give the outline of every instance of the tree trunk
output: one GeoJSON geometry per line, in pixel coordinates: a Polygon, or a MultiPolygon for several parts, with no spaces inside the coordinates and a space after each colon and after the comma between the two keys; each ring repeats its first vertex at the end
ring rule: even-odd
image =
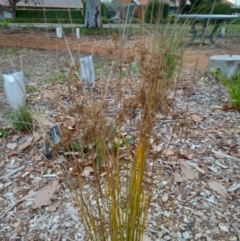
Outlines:
{"type": "Polygon", "coordinates": [[[12,10],[12,18],[15,22],[16,18],[16,1],[13,1],[12,10]]]}
{"type": "Polygon", "coordinates": [[[184,14],[185,12],[185,7],[187,0],[179,0],[178,14],[184,14]]]}
{"type": "Polygon", "coordinates": [[[100,9],[101,5],[100,4],[100,0],[86,0],[86,4],[85,19],[85,27],[88,28],[100,28],[101,26],[101,13],[100,9]]]}
{"type": "Polygon", "coordinates": [[[21,0],[8,0],[10,5],[12,9],[12,19],[15,20],[16,20],[16,11],[17,5],[16,7],[17,3],[21,0]]]}

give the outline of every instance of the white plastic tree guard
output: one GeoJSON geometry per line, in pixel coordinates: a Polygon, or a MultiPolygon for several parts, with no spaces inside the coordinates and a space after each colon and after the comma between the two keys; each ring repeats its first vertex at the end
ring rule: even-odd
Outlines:
{"type": "Polygon", "coordinates": [[[63,27],[60,26],[56,27],[56,34],[58,38],[62,38],[63,33],[62,28],[63,27]]]}
{"type": "Polygon", "coordinates": [[[22,71],[17,71],[19,72],[11,72],[3,73],[2,75],[4,82],[4,88],[6,93],[7,99],[11,107],[11,108],[16,109],[26,104],[26,92],[24,82],[24,75],[22,71]]]}
{"type": "Polygon", "coordinates": [[[95,87],[95,78],[94,67],[92,57],[92,55],[88,55],[90,56],[81,57],[80,60],[80,71],[81,81],[82,79],[84,83],[93,88],[95,87]]]}
{"type": "Polygon", "coordinates": [[[224,76],[230,79],[231,78],[235,77],[240,69],[240,55],[214,55],[216,56],[211,56],[209,60],[209,71],[211,72],[215,70],[219,70],[224,76]]]}
{"type": "Polygon", "coordinates": [[[76,38],[79,39],[80,37],[80,28],[76,28],[76,38]]]}
{"type": "Polygon", "coordinates": [[[225,36],[226,32],[226,27],[222,27],[220,34],[219,32],[219,37],[221,37],[221,38],[225,36]]]}

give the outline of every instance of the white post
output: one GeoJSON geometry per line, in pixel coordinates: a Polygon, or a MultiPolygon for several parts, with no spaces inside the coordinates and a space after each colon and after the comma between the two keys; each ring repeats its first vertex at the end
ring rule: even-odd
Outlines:
{"type": "Polygon", "coordinates": [[[226,27],[222,27],[221,32],[222,33],[220,33],[223,38],[225,35],[226,27]]]}
{"type": "Polygon", "coordinates": [[[90,56],[81,57],[80,60],[80,71],[81,81],[82,79],[84,83],[91,85],[92,88],[94,88],[95,84],[95,77],[94,68],[93,64],[92,55],[88,55],[90,56]]]}
{"type": "Polygon", "coordinates": [[[22,71],[17,71],[19,72],[13,72],[3,73],[2,75],[4,82],[4,88],[6,93],[7,99],[11,107],[11,108],[16,109],[20,107],[20,106],[24,106],[26,103],[26,92],[24,82],[24,76],[22,71]]]}
{"type": "Polygon", "coordinates": [[[76,28],[76,38],[79,39],[80,37],[80,28],[76,28]]]}
{"type": "Polygon", "coordinates": [[[56,34],[58,38],[62,38],[62,27],[60,26],[58,27],[56,27],[56,34]]]}

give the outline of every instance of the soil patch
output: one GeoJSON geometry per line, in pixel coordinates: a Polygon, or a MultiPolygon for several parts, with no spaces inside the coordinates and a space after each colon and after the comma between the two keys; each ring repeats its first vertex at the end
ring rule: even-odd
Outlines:
{"type": "MultiPolygon", "coordinates": [[[[55,31],[50,31],[48,32],[43,30],[25,29],[22,31],[11,29],[13,30],[5,30],[0,33],[0,46],[39,49],[65,51],[75,51],[79,53],[94,53],[102,55],[108,57],[115,57],[109,53],[109,48],[114,46],[113,40],[112,36],[98,37],[100,36],[84,36],[77,40],[74,35],[70,33],[66,34],[65,39],[57,39],[55,31]]],[[[185,53],[184,52],[183,65],[186,67],[193,67],[198,59],[197,65],[197,69],[206,70],[208,65],[208,60],[210,56],[217,54],[238,54],[240,51],[239,37],[230,36],[223,39],[219,39],[218,43],[220,47],[216,48],[208,45],[204,45],[199,51],[198,49],[198,45],[187,47],[185,53]]],[[[131,46],[135,42],[138,40],[139,36],[134,36],[127,40],[127,45],[131,46]]]]}

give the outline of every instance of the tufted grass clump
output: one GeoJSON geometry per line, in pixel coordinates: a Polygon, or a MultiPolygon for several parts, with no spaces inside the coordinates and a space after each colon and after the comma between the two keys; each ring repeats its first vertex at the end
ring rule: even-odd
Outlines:
{"type": "Polygon", "coordinates": [[[214,74],[215,77],[220,80],[220,81],[226,88],[228,92],[231,99],[232,104],[236,109],[240,109],[240,70],[235,77],[231,78],[230,79],[226,77],[219,71],[215,71],[214,74]]]}
{"type": "Polygon", "coordinates": [[[22,132],[31,133],[33,129],[33,118],[32,114],[30,110],[27,106],[21,106],[21,107],[8,113],[7,116],[8,118],[15,130],[22,132]]]}

